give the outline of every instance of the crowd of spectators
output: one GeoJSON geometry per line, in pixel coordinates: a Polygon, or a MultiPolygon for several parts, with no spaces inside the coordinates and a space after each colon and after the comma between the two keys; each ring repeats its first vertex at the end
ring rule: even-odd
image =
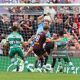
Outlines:
{"type": "MultiPolygon", "coordinates": [[[[48,4],[53,3],[80,3],[80,0],[0,0],[0,3],[50,3],[48,4]]],[[[26,7],[28,6],[24,7],[16,6],[14,7],[10,7],[6,8],[8,12],[13,13],[20,13],[21,11],[21,13],[25,12],[29,13],[28,12],[32,13],[34,10],[35,13],[35,9],[37,13],[37,11],[40,12],[38,11],[43,11],[43,7],[38,6],[34,7],[26,7]],[[30,12],[31,10],[32,12],[30,12]]],[[[1,10],[0,9],[0,11],[1,11],[1,10]]]]}
{"type": "Polygon", "coordinates": [[[0,0],[0,3],[79,3],[80,1],[80,0],[0,0]]]}
{"type": "MultiPolygon", "coordinates": [[[[18,24],[19,28],[20,28],[19,31],[23,36],[24,40],[26,41],[33,35],[35,35],[37,29],[39,24],[44,21],[44,18],[45,19],[49,20],[50,24],[50,28],[51,36],[54,32],[55,33],[57,34],[60,30],[64,30],[64,26],[70,34],[71,32],[72,34],[73,29],[74,31],[76,34],[76,35],[80,35],[80,20],[79,7],[76,8],[76,9],[73,7],[44,7],[43,10],[44,8],[43,12],[44,10],[44,14],[38,15],[39,14],[35,15],[27,15],[26,13],[24,14],[4,14],[0,15],[0,34],[1,32],[0,37],[0,41],[2,41],[11,31],[11,27],[14,25],[18,24]],[[40,21],[38,20],[40,16],[43,16],[43,19],[41,20],[40,21]],[[76,10],[76,14],[75,12],[76,10]]],[[[2,49],[1,47],[0,51],[2,49]]],[[[6,54],[6,51],[5,52],[6,54]]]]}

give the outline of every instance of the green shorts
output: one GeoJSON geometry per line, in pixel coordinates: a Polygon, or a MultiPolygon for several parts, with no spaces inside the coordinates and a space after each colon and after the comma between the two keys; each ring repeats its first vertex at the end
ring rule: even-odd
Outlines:
{"type": "Polygon", "coordinates": [[[63,58],[65,62],[69,62],[70,60],[68,53],[68,50],[66,48],[65,50],[63,49],[59,50],[61,49],[58,49],[59,52],[57,52],[58,57],[60,55],[62,55],[62,59],[63,58]]]}
{"type": "Polygon", "coordinates": [[[18,54],[18,57],[19,55],[22,59],[24,56],[22,48],[18,47],[15,48],[10,48],[9,53],[10,58],[12,58],[16,55],[14,54],[18,54]]]}

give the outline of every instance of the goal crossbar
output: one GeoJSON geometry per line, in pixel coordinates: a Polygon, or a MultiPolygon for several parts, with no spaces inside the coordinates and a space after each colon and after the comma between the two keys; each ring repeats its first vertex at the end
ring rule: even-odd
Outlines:
{"type": "Polygon", "coordinates": [[[80,4],[69,4],[71,3],[67,4],[59,4],[49,3],[51,4],[46,3],[40,4],[42,3],[32,3],[34,4],[30,3],[15,3],[17,4],[9,3],[2,3],[4,4],[0,4],[0,6],[4,7],[2,6],[6,7],[7,6],[11,7],[9,6],[80,6],[80,4]]]}

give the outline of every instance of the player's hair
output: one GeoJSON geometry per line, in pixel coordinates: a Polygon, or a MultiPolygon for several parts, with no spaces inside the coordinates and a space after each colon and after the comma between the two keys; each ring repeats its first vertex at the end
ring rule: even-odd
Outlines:
{"type": "Polygon", "coordinates": [[[18,26],[12,26],[12,29],[13,31],[17,31],[19,29],[18,26]]]}
{"type": "Polygon", "coordinates": [[[43,30],[49,30],[49,26],[44,26],[43,30]]]}
{"type": "Polygon", "coordinates": [[[64,34],[64,32],[63,31],[59,31],[58,35],[61,36],[65,35],[64,34]]]}

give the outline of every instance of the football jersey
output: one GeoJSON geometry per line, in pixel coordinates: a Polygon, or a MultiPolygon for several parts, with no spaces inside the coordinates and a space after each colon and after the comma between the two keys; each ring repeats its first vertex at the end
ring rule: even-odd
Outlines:
{"type": "Polygon", "coordinates": [[[66,45],[68,44],[69,40],[68,38],[62,38],[58,41],[54,43],[56,44],[58,49],[66,49],[66,45]]]}
{"type": "Polygon", "coordinates": [[[13,47],[21,47],[21,43],[23,42],[23,38],[20,34],[16,32],[12,32],[12,33],[8,35],[7,40],[7,41],[9,44],[10,48],[13,47]]]}
{"type": "Polygon", "coordinates": [[[46,34],[43,32],[39,33],[36,37],[35,44],[37,44],[41,46],[43,45],[46,40],[46,34]]]}

